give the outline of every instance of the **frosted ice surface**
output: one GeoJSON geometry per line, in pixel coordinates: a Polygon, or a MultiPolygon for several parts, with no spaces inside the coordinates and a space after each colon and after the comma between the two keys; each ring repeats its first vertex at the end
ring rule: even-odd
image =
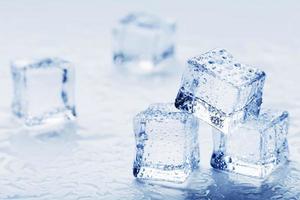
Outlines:
{"type": "Polygon", "coordinates": [[[181,112],[176,109],[173,104],[153,104],[145,111],[138,114],[134,120],[134,129],[136,141],[136,157],[134,164],[133,172],[135,177],[142,179],[158,180],[178,182],[184,182],[188,177],[192,170],[198,166],[199,159],[198,132],[198,120],[190,114],[181,112]]]}
{"type": "Polygon", "coordinates": [[[287,140],[288,126],[288,113],[269,110],[262,113],[257,120],[255,119],[249,121],[228,134],[224,134],[216,129],[214,131],[214,151],[211,160],[211,164],[214,168],[246,175],[262,178],[266,177],[278,166],[287,162],[289,152],[287,140]]]}
{"type": "Polygon", "coordinates": [[[113,30],[114,47],[113,52],[113,59],[116,64],[122,66],[127,70],[134,73],[144,74],[154,73],[163,71],[166,66],[160,64],[168,58],[172,57],[174,53],[174,45],[175,23],[159,18],[155,16],[143,13],[132,13],[121,19],[117,26],[113,30]]]}
{"type": "Polygon", "coordinates": [[[187,111],[194,114],[198,117],[221,131],[226,133],[238,123],[243,121],[249,116],[256,116],[259,114],[260,106],[262,102],[262,93],[265,77],[265,73],[262,71],[252,67],[242,64],[235,60],[232,55],[223,49],[216,49],[196,57],[189,59],[187,68],[183,75],[181,86],[175,101],[175,106],[181,110],[187,111]]]}
{"type": "Polygon", "coordinates": [[[73,119],[76,115],[74,101],[74,70],[69,62],[56,58],[47,58],[37,61],[32,61],[20,60],[13,62],[11,66],[14,88],[14,96],[12,106],[13,113],[24,121],[26,125],[30,126],[47,124],[47,125],[65,120],[73,119]]]}

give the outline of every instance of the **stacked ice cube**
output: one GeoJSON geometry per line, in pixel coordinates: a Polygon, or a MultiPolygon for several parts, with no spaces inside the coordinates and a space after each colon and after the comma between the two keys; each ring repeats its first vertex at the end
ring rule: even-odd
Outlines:
{"type": "Polygon", "coordinates": [[[238,173],[257,177],[264,178],[271,173],[273,169],[287,161],[288,153],[288,147],[286,138],[288,123],[288,116],[287,112],[276,112],[271,110],[260,112],[265,74],[263,71],[237,62],[230,53],[223,49],[216,49],[188,60],[188,65],[182,79],[182,83],[175,101],[175,105],[178,109],[192,113],[200,119],[214,127],[214,150],[211,161],[212,167],[219,169],[238,173]]]}
{"type": "Polygon", "coordinates": [[[182,82],[179,92],[175,101],[175,105],[178,109],[192,113],[199,118],[225,133],[227,133],[238,124],[251,116],[258,116],[262,100],[262,91],[265,79],[265,73],[262,71],[245,65],[238,62],[233,59],[232,55],[223,49],[216,49],[188,60],[187,68],[183,75],[182,82]]]}
{"type": "MultiPolygon", "coordinates": [[[[189,173],[185,173],[185,179],[177,179],[171,178],[179,162],[174,159],[182,155],[182,151],[172,151],[173,149],[181,147],[185,149],[184,154],[188,163],[196,159],[189,157],[199,143],[195,141],[183,142],[192,138],[196,140],[197,136],[189,137],[199,130],[196,122],[190,123],[185,119],[185,123],[189,128],[182,129],[174,123],[170,126],[167,116],[173,113],[190,118],[195,116],[213,127],[214,143],[214,150],[211,159],[211,167],[221,170],[261,178],[265,178],[277,167],[287,162],[289,153],[287,141],[288,123],[288,113],[284,111],[261,110],[262,98],[265,75],[263,71],[243,64],[235,60],[232,55],[223,49],[216,49],[187,60],[187,66],[182,78],[182,82],[174,106],[181,111],[158,111],[148,110],[136,117],[135,125],[137,157],[134,164],[134,175],[139,178],[151,179],[170,180],[181,182],[186,179],[189,173]],[[166,149],[156,147],[165,141],[169,142],[173,147],[162,145],[166,149]],[[161,156],[168,152],[173,152],[165,160],[161,156]],[[152,118],[156,118],[156,123],[151,123],[152,118]],[[175,136],[179,138],[174,140],[175,136]]],[[[188,171],[195,168],[188,167],[188,171]]],[[[181,118],[178,123],[183,123],[181,118]]]]}

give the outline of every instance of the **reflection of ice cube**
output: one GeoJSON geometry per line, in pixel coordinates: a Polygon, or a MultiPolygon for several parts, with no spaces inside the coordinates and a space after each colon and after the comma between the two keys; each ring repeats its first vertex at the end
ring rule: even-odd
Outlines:
{"type": "Polygon", "coordinates": [[[73,119],[76,115],[74,101],[74,70],[69,62],[55,58],[53,59],[48,58],[36,62],[20,61],[12,63],[11,67],[14,85],[14,97],[12,105],[12,110],[16,116],[24,120],[25,124],[29,126],[38,125],[47,125],[67,120],[73,119]]]}
{"type": "Polygon", "coordinates": [[[133,172],[135,177],[142,179],[159,180],[177,182],[181,182],[185,181],[193,169],[198,166],[199,158],[199,149],[197,136],[198,132],[198,120],[190,114],[186,113],[180,112],[171,104],[153,104],[145,111],[138,114],[134,120],[134,129],[136,141],[136,157],[134,164],[133,172]]]}
{"type": "Polygon", "coordinates": [[[262,93],[265,77],[265,73],[257,69],[249,67],[234,60],[231,54],[222,49],[216,49],[188,60],[188,66],[182,78],[181,88],[180,88],[175,102],[175,106],[180,109],[193,113],[198,117],[223,132],[226,133],[237,124],[249,116],[256,116],[259,114],[260,106],[262,102],[262,93]]]}
{"type": "Polygon", "coordinates": [[[158,17],[141,13],[132,13],[122,19],[113,31],[114,48],[113,51],[113,59],[116,64],[122,66],[127,70],[134,73],[146,74],[159,72],[164,70],[164,67],[161,62],[173,56],[174,52],[174,43],[175,23],[159,19],[158,17]]]}
{"type": "Polygon", "coordinates": [[[240,126],[233,131],[227,134],[224,134],[214,128],[214,151],[211,160],[211,164],[214,168],[218,169],[261,178],[265,178],[279,165],[286,163],[289,154],[287,141],[288,125],[288,112],[276,112],[269,110],[267,110],[256,119],[250,120],[240,126]]]}
{"type": "Polygon", "coordinates": [[[51,129],[37,130],[31,130],[23,129],[19,130],[14,133],[10,133],[9,141],[11,152],[19,161],[25,161],[36,166],[47,167],[51,164],[57,165],[58,157],[71,156],[74,150],[77,146],[77,141],[78,137],[77,130],[77,125],[73,121],[69,121],[66,123],[60,124],[59,126],[51,127],[51,129]]]}

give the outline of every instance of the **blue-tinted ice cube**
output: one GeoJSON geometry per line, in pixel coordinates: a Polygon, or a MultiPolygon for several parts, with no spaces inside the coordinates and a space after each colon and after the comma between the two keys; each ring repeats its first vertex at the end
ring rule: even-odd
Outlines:
{"type": "Polygon", "coordinates": [[[69,62],[56,58],[48,58],[37,61],[20,60],[12,63],[11,66],[14,88],[14,96],[12,106],[13,113],[18,117],[22,119],[27,126],[44,125],[49,125],[61,122],[64,120],[71,120],[75,118],[76,114],[74,102],[74,69],[69,62]]]}
{"type": "Polygon", "coordinates": [[[214,128],[214,151],[211,160],[211,164],[214,168],[236,173],[261,178],[265,178],[277,167],[287,162],[289,153],[287,140],[288,126],[288,113],[269,110],[265,111],[262,110],[263,113],[257,119],[253,119],[248,121],[228,134],[224,134],[214,128]]]}
{"type": "Polygon", "coordinates": [[[178,109],[192,113],[209,124],[225,133],[226,133],[237,124],[244,121],[249,116],[258,116],[262,100],[262,92],[265,79],[265,73],[262,71],[245,65],[235,61],[230,53],[223,49],[216,49],[188,60],[187,68],[183,75],[181,86],[175,101],[175,105],[178,109]]]}
{"type": "Polygon", "coordinates": [[[116,64],[124,67],[127,71],[138,74],[149,74],[164,71],[165,66],[161,63],[174,55],[174,45],[175,23],[173,22],[161,19],[156,16],[143,13],[132,13],[120,20],[120,21],[113,31],[114,48],[113,49],[113,59],[116,64]]]}
{"type": "Polygon", "coordinates": [[[146,110],[138,114],[134,119],[134,130],[136,141],[136,157],[134,162],[133,171],[134,176],[140,179],[144,179],[165,181],[176,182],[180,183],[186,180],[193,169],[197,168],[199,161],[198,130],[198,121],[195,117],[188,113],[180,112],[171,104],[153,104],[146,110]]]}

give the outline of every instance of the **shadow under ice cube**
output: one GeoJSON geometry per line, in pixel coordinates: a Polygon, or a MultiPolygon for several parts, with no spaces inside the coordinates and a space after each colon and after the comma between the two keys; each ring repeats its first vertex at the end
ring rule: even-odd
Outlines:
{"type": "Polygon", "coordinates": [[[286,163],[287,162],[289,153],[287,140],[288,126],[288,112],[278,112],[267,110],[256,119],[250,120],[243,124],[238,128],[228,134],[224,134],[214,128],[214,151],[211,160],[212,167],[222,170],[259,178],[265,178],[277,167],[286,163]]]}
{"type": "Polygon", "coordinates": [[[174,51],[174,45],[175,23],[164,20],[152,15],[141,13],[132,13],[120,20],[119,24],[114,28],[113,33],[114,46],[113,53],[113,59],[115,64],[121,66],[129,72],[140,74],[150,74],[164,71],[167,66],[162,63],[169,58],[173,57],[174,51]]]}
{"type": "Polygon", "coordinates": [[[183,74],[181,86],[175,101],[175,105],[178,109],[192,113],[199,118],[225,133],[250,116],[258,116],[262,100],[262,92],[265,79],[265,73],[255,68],[250,67],[240,63],[233,59],[232,55],[225,50],[221,49],[216,49],[188,60],[187,68],[183,74]]]}
{"type": "Polygon", "coordinates": [[[134,176],[140,179],[167,181],[180,183],[185,181],[193,170],[198,167],[199,159],[198,132],[198,120],[189,113],[180,112],[175,108],[173,104],[153,104],[145,111],[138,114],[134,119],[134,129],[136,141],[136,158],[134,162],[133,171],[134,176]]]}
{"type": "Polygon", "coordinates": [[[14,86],[14,96],[12,106],[13,113],[18,117],[22,119],[27,126],[48,125],[59,123],[67,120],[71,120],[75,118],[76,114],[74,102],[74,70],[69,62],[56,58],[48,58],[33,62],[21,60],[12,63],[11,68],[14,86]]]}

